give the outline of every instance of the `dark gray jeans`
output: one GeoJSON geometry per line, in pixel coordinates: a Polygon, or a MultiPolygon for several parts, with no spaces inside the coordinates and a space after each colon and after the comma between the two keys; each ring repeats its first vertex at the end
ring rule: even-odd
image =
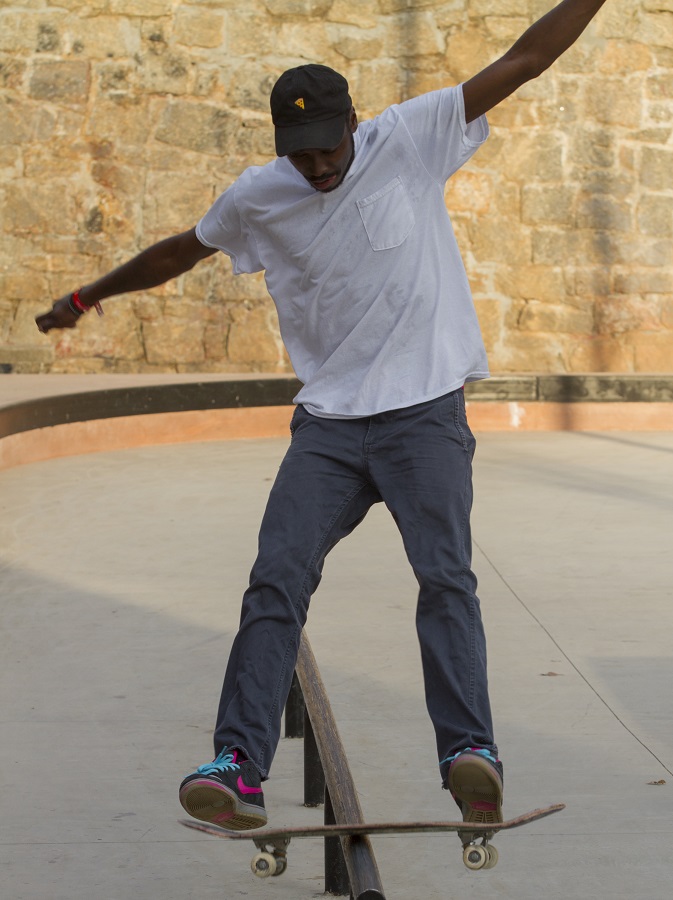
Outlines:
{"type": "Polygon", "coordinates": [[[420,586],[416,622],[421,651],[428,710],[435,729],[440,762],[463,747],[484,747],[495,751],[486,673],[486,647],[471,559],[472,460],[475,442],[467,423],[463,390],[457,390],[436,400],[363,418],[343,420],[316,418],[299,405],[291,422],[292,441],[272,489],[260,531],[259,551],[244,598],[240,626],[232,648],[222,691],[215,734],[216,754],[225,746],[242,748],[266,779],[279,739],[282,716],[311,597],[320,582],[326,554],[361,522],[373,503],[384,501],[399,527],[407,555],[420,586]]]}

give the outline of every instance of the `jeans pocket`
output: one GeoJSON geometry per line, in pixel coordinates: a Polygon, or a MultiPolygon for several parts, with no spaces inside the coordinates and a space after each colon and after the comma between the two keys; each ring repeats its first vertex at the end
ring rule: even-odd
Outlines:
{"type": "Polygon", "coordinates": [[[296,431],[299,426],[302,415],[305,411],[303,406],[299,402],[295,407],[290,420],[290,436],[294,437],[296,431]]]}
{"type": "Polygon", "coordinates": [[[302,408],[301,405],[297,405],[294,410],[290,423],[289,428],[291,436],[294,436],[296,430],[298,425],[299,410],[302,408]]]}
{"type": "Polygon", "coordinates": [[[464,391],[460,389],[453,393],[454,405],[454,424],[460,436],[465,451],[472,453],[474,452],[476,441],[469,426],[467,418],[464,391]]]}
{"type": "Polygon", "coordinates": [[[440,413],[443,424],[450,432],[451,439],[461,447],[464,452],[473,454],[476,442],[468,424],[466,414],[464,394],[461,388],[445,396],[441,401],[440,413]]]}

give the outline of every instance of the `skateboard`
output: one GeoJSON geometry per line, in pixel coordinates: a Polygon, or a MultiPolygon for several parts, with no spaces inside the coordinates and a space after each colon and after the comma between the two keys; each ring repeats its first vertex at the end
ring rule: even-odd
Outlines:
{"type": "Polygon", "coordinates": [[[534,810],[497,824],[482,824],[451,821],[419,822],[392,822],[322,825],[303,827],[293,827],[241,832],[229,831],[216,825],[196,820],[180,820],[181,824],[189,828],[211,835],[229,840],[252,840],[258,850],[251,862],[252,873],[261,878],[281,875],[287,867],[287,849],[292,838],[323,837],[370,836],[400,834],[457,832],[463,844],[463,862],[468,869],[474,870],[494,868],[498,860],[498,852],[489,842],[495,833],[523,826],[563,810],[566,804],[557,804],[534,810]],[[467,836],[467,841],[462,841],[462,835],[467,836]]]}

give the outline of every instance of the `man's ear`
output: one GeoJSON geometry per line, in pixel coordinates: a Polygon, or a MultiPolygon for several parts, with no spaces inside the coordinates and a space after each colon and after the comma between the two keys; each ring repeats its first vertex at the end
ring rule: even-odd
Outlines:
{"type": "Polygon", "coordinates": [[[351,109],[349,115],[348,125],[351,133],[355,133],[357,129],[358,125],[357,115],[353,106],[351,109]]]}

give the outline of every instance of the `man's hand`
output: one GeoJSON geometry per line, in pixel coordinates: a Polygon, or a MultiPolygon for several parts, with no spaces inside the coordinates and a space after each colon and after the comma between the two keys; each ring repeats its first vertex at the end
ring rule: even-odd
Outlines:
{"type": "Polygon", "coordinates": [[[45,334],[52,329],[72,328],[76,327],[79,316],[74,313],[69,306],[70,294],[69,294],[55,301],[52,308],[48,313],[37,316],[35,320],[39,331],[45,334]]]}
{"type": "MultiPolygon", "coordinates": [[[[194,228],[154,244],[121,266],[94,282],[80,288],[79,293],[85,308],[91,308],[106,298],[124,293],[150,289],[157,286],[190,270],[199,261],[216,253],[216,249],[202,244],[198,239],[194,228]]],[[[75,328],[78,318],[69,305],[70,295],[66,295],[55,302],[50,312],[36,317],[37,327],[43,334],[54,328],[75,328]]]]}

